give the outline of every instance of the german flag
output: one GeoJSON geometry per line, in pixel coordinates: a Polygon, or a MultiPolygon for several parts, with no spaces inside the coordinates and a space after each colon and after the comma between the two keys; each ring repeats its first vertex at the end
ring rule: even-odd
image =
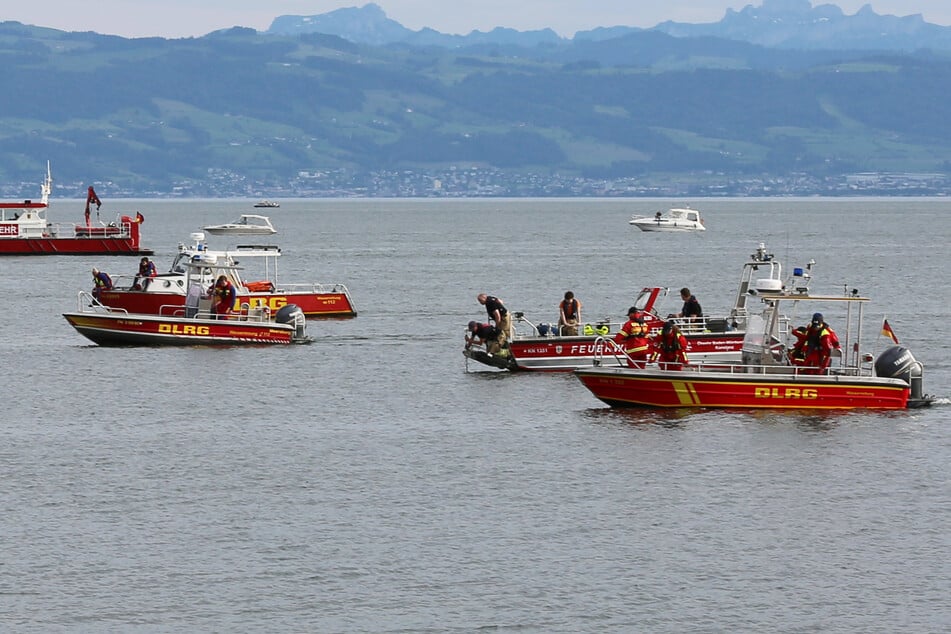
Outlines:
{"type": "Polygon", "coordinates": [[[892,340],[896,344],[900,344],[898,339],[887,320],[888,319],[884,319],[881,331],[881,335],[887,337],[892,340]]]}

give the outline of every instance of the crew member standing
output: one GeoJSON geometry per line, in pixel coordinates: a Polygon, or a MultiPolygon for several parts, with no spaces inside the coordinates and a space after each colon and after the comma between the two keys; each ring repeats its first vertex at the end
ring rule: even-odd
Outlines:
{"type": "Polygon", "coordinates": [[[689,363],[686,353],[687,344],[686,339],[674,321],[669,319],[664,325],[660,334],[654,337],[652,351],[652,360],[656,360],[661,369],[678,370],[689,363]]]}
{"type": "Polygon", "coordinates": [[[212,311],[217,319],[227,319],[232,314],[236,297],[236,291],[234,285],[229,281],[225,275],[220,275],[212,289],[212,294],[214,298],[214,302],[212,306],[212,311]]]}
{"type": "Polygon", "coordinates": [[[645,368],[651,349],[651,344],[648,334],[649,329],[637,307],[631,306],[628,312],[628,320],[614,338],[614,342],[623,349],[629,358],[628,365],[633,368],[645,368]]]}
{"type": "Polygon", "coordinates": [[[840,349],[840,344],[837,336],[831,328],[825,323],[822,313],[814,313],[803,340],[803,367],[803,373],[814,374],[825,374],[830,364],[832,351],[840,349]]]}
{"type": "Polygon", "coordinates": [[[511,317],[502,300],[496,297],[482,293],[477,296],[477,301],[481,304],[485,306],[488,318],[494,322],[499,331],[499,335],[498,339],[500,346],[504,347],[511,336],[511,317]]]}
{"type": "Polygon", "coordinates": [[[564,294],[564,298],[559,305],[559,333],[564,336],[573,336],[578,334],[578,326],[581,321],[581,302],[574,295],[573,291],[568,291],[564,294]]]}

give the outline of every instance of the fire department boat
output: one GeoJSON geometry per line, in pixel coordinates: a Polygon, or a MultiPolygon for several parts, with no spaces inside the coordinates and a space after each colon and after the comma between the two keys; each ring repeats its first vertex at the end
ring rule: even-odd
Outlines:
{"type": "Polygon", "coordinates": [[[140,227],[144,219],[141,214],[117,216],[116,221],[109,224],[68,225],[49,222],[46,217],[52,186],[51,169],[48,161],[46,176],[41,186],[41,195],[39,201],[27,200],[20,202],[0,202],[0,255],[151,255],[154,251],[140,247],[140,227]]]}
{"type": "MultiPolygon", "coordinates": [[[[556,324],[534,324],[517,311],[513,315],[515,332],[509,343],[508,355],[491,355],[483,347],[471,346],[463,351],[467,358],[499,369],[537,371],[566,371],[593,365],[597,358],[604,365],[627,365],[626,357],[613,355],[617,347],[607,336],[618,333],[624,322],[605,320],[584,325],[579,335],[562,337],[556,324]]],[[[759,292],[776,292],[786,284],[799,289],[808,288],[815,262],[811,261],[803,268],[795,268],[791,279],[784,283],[781,263],[761,243],[743,266],[736,296],[729,314],[718,317],[706,317],[696,320],[674,318],[687,338],[687,355],[692,361],[723,362],[739,360],[748,319],[748,302],[759,292]]],[[[657,302],[669,293],[669,288],[645,287],[634,302],[652,333],[659,331],[667,319],[657,313],[657,302]]]]}
{"type": "Polygon", "coordinates": [[[210,269],[219,276],[235,266],[230,264],[221,264],[201,255],[196,255],[193,262],[186,264],[186,279],[191,292],[186,305],[164,305],[157,314],[134,313],[102,305],[84,290],[78,293],[78,311],[63,314],[64,318],[81,334],[95,343],[104,346],[152,345],[175,346],[205,345],[220,346],[307,343],[313,341],[306,333],[306,320],[300,308],[292,304],[286,304],[274,314],[266,307],[253,307],[243,303],[240,312],[226,319],[212,313],[211,303],[202,281],[210,269]]]}
{"type": "MultiPolygon", "coordinates": [[[[252,308],[265,307],[275,313],[287,304],[296,304],[307,318],[322,317],[342,318],[355,317],[357,313],[348,289],[344,284],[289,284],[277,280],[277,260],[281,255],[280,247],[272,245],[239,245],[234,250],[218,251],[209,250],[202,232],[191,233],[192,244],[179,244],[178,252],[169,271],[148,280],[141,280],[136,288],[134,275],[114,275],[115,288],[101,293],[99,302],[110,307],[143,314],[159,314],[165,306],[185,306],[188,287],[186,280],[186,265],[199,255],[224,263],[253,265],[262,278],[254,281],[243,280],[237,266],[223,270],[237,290],[236,309],[245,303],[252,308]]],[[[214,283],[213,270],[209,267],[200,281],[207,287],[214,283]]]]}
{"type": "Polygon", "coordinates": [[[740,361],[708,367],[702,363],[692,363],[681,370],[667,370],[651,365],[642,369],[599,365],[575,370],[576,376],[597,398],[613,407],[776,409],[820,410],[831,409],[904,409],[929,405],[934,398],[922,393],[923,367],[906,348],[896,345],[886,348],[877,358],[862,349],[862,326],[864,306],[868,299],[853,292],[844,296],[810,296],[804,291],[784,290],[760,296],[766,307],[760,319],[751,319],[740,361]],[[833,365],[825,371],[791,364],[786,339],[791,335],[779,318],[783,311],[793,313],[799,304],[818,305],[825,311],[844,308],[844,330],[838,329],[843,351],[833,365]],[[777,338],[783,343],[770,343],[777,338]]]}

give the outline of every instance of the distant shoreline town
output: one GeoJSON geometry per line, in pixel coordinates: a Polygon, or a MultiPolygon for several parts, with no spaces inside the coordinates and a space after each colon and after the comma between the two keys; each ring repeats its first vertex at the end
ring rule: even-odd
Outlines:
{"type": "MultiPolygon", "coordinates": [[[[603,179],[553,175],[515,174],[489,168],[470,168],[434,172],[407,170],[353,174],[346,171],[304,172],[285,184],[249,182],[247,178],[222,172],[201,181],[186,181],[170,184],[168,189],[140,189],[109,181],[92,183],[101,195],[116,198],[226,198],[249,197],[291,198],[454,198],[503,197],[510,198],[553,197],[663,197],[880,196],[951,196],[951,175],[942,173],[860,173],[819,177],[802,174],[757,177],[713,174],[678,174],[667,177],[603,179]]],[[[90,183],[57,183],[53,199],[68,199],[83,195],[90,183]]],[[[37,187],[35,183],[5,183],[0,189],[3,198],[17,198],[37,187]]]]}

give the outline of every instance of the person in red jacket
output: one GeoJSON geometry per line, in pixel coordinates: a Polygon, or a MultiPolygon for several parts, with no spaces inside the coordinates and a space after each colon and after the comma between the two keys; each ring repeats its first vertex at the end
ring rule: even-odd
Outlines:
{"type": "Polygon", "coordinates": [[[210,293],[214,300],[212,307],[212,313],[219,319],[227,319],[232,314],[236,297],[236,291],[234,285],[229,281],[225,275],[220,275],[210,293]]]}
{"type": "Polygon", "coordinates": [[[656,360],[661,369],[678,370],[689,363],[686,353],[687,344],[686,339],[674,321],[669,319],[664,325],[660,334],[656,335],[653,340],[652,361],[656,360]]]}
{"type": "Polygon", "coordinates": [[[132,288],[134,290],[147,290],[149,284],[152,278],[157,277],[157,272],[155,264],[147,257],[143,257],[140,262],[137,274],[134,280],[132,288]]]}
{"type": "Polygon", "coordinates": [[[648,329],[642,315],[635,306],[631,306],[628,312],[628,320],[614,337],[614,341],[629,356],[628,366],[634,368],[645,368],[651,350],[651,343],[648,337],[648,329]]]}
{"type": "Polygon", "coordinates": [[[800,342],[796,342],[799,349],[802,343],[800,355],[802,359],[803,373],[812,374],[826,374],[831,361],[832,351],[840,348],[840,344],[837,336],[831,328],[825,323],[822,313],[815,313],[800,342]]]}

